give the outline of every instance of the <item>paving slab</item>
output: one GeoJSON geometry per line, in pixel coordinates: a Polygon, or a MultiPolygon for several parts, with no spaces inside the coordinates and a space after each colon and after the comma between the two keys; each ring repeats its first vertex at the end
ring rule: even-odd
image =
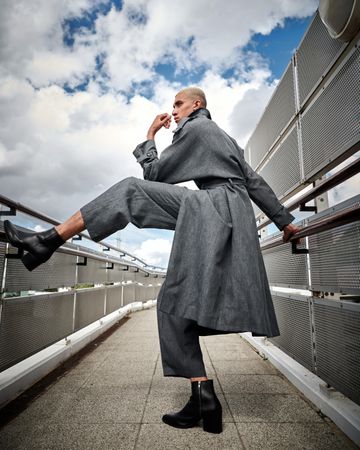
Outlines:
{"type": "Polygon", "coordinates": [[[308,423],[304,424],[300,423],[236,423],[244,445],[247,450],[269,449],[280,450],[298,449],[315,450],[336,450],[355,449],[357,448],[347,437],[335,432],[325,423],[308,423]]]}
{"type": "Polygon", "coordinates": [[[201,336],[200,341],[208,377],[214,380],[215,389],[223,408],[223,432],[219,435],[203,432],[201,420],[195,428],[183,430],[170,427],[162,422],[162,414],[179,411],[187,402],[191,394],[190,380],[180,377],[164,377],[158,337],[156,309],[133,312],[127,321],[70,367],[66,366],[63,371],[49,382],[41,392],[24,403],[15,418],[0,428],[0,450],[83,449],[149,449],[153,450],[170,449],[299,449],[356,449],[355,445],[327,418],[322,415],[269,361],[263,359],[241,336],[236,334],[201,336]]]}
{"type": "Polygon", "coordinates": [[[296,389],[279,375],[255,375],[227,374],[223,373],[217,373],[218,380],[224,393],[258,393],[281,394],[279,393],[292,394],[297,393],[296,389]]]}
{"type": "Polygon", "coordinates": [[[241,443],[235,424],[231,423],[224,423],[223,428],[223,432],[219,434],[205,433],[200,426],[189,429],[178,429],[170,427],[165,424],[152,424],[142,424],[138,440],[136,446],[136,450],[171,450],[175,449],[182,450],[186,449],[197,450],[203,450],[207,449],[216,450],[239,450],[244,448],[241,443]]]}
{"type": "Polygon", "coordinates": [[[324,419],[306,402],[299,395],[279,394],[267,394],[269,393],[255,394],[246,393],[236,394],[230,393],[225,395],[234,418],[235,422],[320,422],[324,419]]]}

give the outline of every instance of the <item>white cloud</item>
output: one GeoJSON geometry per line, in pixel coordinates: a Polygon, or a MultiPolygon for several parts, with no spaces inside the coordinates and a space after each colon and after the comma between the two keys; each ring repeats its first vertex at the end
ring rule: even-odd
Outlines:
{"type": "Polygon", "coordinates": [[[170,254],[172,242],[171,240],[163,239],[150,239],[142,242],[140,246],[133,251],[134,255],[146,261],[150,265],[162,267],[166,267],[167,266],[170,254]]]}
{"type": "MultiPolygon", "coordinates": [[[[268,33],[287,16],[300,17],[313,13],[317,5],[315,0],[296,2],[280,0],[246,2],[213,0],[210,5],[206,0],[167,3],[162,0],[125,0],[123,10],[112,9],[106,16],[99,14],[94,30],[83,29],[74,35],[74,45],[70,48],[64,44],[64,24],[67,19],[81,16],[102,2],[93,0],[32,0],[3,0],[0,22],[0,190],[2,194],[61,220],[119,180],[130,175],[143,176],[132,154],[134,147],[145,138],[147,129],[156,114],[165,111],[170,112],[174,94],[183,86],[169,82],[155,73],[154,66],[160,62],[176,62],[177,70],[192,69],[205,64],[207,72],[199,83],[207,93],[209,108],[215,121],[239,139],[241,145],[252,130],[274,87],[267,82],[270,74],[267,64],[256,54],[242,53],[241,48],[255,32],[268,33]],[[146,99],[139,88],[130,99],[119,92],[149,81],[154,96],[146,99]],[[72,87],[90,78],[86,91],[69,93],[63,89],[62,84],[72,87]],[[226,80],[221,76],[221,69],[235,65],[234,79],[226,80]],[[99,54],[104,63],[100,73],[96,66],[99,54]]],[[[172,132],[162,129],[157,136],[159,151],[171,142],[172,132]]],[[[145,248],[141,250],[150,254],[149,258],[165,260],[168,239],[158,255],[145,248]]],[[[149,239],[150,247],[156,241],[149,239]]]]}

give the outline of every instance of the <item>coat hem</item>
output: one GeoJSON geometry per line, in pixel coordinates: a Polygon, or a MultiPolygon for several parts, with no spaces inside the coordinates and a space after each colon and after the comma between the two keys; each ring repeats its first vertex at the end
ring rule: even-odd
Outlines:
{"type": "Polygon", "coordinates": [[[160,311],[179,317],[195,321],[200,327],[209,328],[213,329],[217,331],[223,331],[227,333],[240,333],[251,332],[254,336],[271,337],[275,337],[280,335],[280,331],[277,329],[270,331],[266,332],[256,326],[246,325],[239,325],[219,324],[219,322],[214,320],[204,321],[191,314],[181,314],[172,311],[168,311],[160,306],[160,311]]]}

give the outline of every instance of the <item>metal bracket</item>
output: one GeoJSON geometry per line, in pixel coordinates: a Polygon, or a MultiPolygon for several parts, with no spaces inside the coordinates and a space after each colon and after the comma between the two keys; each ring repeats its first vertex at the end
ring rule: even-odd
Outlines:
{"type": "Polygon", "coordinates": [[[24,250],[19,248],[17,249],[17,253],[8,253],[4,256],[8,259],[21,259],[24,253],[24,250]]]}
{"type": "Polygon", "coordinates": [[[316,205],[310,206],[306,206],[306,204],[305,203],[301,203],[299,206],[299,211],[315,211],[313,212],[317,213],[317,207],[316,205]]]}
{"type": "Polygon", "coordinates": [[[76,265],[79,266],[87,266],[87,257],[84,256],[83,258],[83,262],[77,262],[76,265]]]}
{"type": "Polygon", "coordinates": [[[129,271],[129,266],[125,266],[127,267],[120,270],[126,271],[129,271]]]}
{"type": "Polygon", "coordinates": [[[109,247],[105,247],[101,250],[105,252],[106,251],[110,251],[110,248],[109,247]]]}
{"type": "Polygon", "coordinates": [[[73,237],[72,236],[72,241],[81,240],[82,240],[82,236],[81,235],[77,235],[73,237]]]}
{"type": "Polygon", "coordinates": [[[297,243],[295,241],[291,241],[292,251],[293,254],[308,254],[309,252],[309,250],[305,248],[306,249],[301,249],[297,248],[297,243]]]}
{"type": "Polygon", "coordinates": [[[112,261],[111,263],[107,263],[106,265],[106,269],[113,270],[114,268],[114,264],[112,261]]]}
{"type": "Polygon", "coordinates": [[[14,207],[10,207],[10,209],[8,210],[3,211],[2,209],[0,212],[0,217],[3,216],[15,216],[16,214],[16,208],[14,207]]]}
{"type": "Polygon", "coordinates": [[[149,273],[145,273],[144,277],[149,277],[151,275],[149,273]]]}

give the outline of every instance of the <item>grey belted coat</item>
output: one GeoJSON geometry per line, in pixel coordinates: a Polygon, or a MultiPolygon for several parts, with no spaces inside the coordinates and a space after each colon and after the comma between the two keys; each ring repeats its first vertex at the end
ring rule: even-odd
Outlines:
{"type": "Polygon", "coordinates": [[[259,242],[255,218],[251,198],[280,230],[296,218],[279,202],[271,187],[249,165],[244,158],[244,153],[233,138],[216,125],[207,109],[201,108],[180,121],[174,135],[172,144],[158,156],[154,140],[148,140],[138,145],[133,153],[143,168],[143,179],[172,184],[193,180],[200,190],[191,190],[185,195],[179,210],[166,278],[158,295],[158,308],[167,313],[194,320],[201,326],[218,330],[237,332],[251,331],[254,335],[277,336],[279,332],[259,242]],[[219,178],[224,180],[219,184],[219,178]]]}

